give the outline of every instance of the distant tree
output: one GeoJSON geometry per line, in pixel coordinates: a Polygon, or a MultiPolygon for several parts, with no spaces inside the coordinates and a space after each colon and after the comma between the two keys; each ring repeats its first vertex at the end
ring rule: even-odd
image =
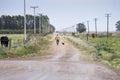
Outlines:
{"type": "Polygon", "coordinates": [[[0,17],[0,30],[2,27],[2,21],[0,17]]]}
{"type": "Polygon", "coordinates": [[[50,34],[51,33],[55,31],[55,27],[51,24],[49,25],[50,29],[49,27],[50,34]]]}
{"type": "Polygon", "coordinates": [[[116,22],[116,26],[117,30],[115,31],[120,31],[120,20],[116,22]]]}
{"type": "Polygon", "coordinates": [[[86,31],[86,28],[84,24],[83,23],[79,23],[78,25],[77,23],[77,29],[76,27],[77,32],[81,33],[86,31]]]}

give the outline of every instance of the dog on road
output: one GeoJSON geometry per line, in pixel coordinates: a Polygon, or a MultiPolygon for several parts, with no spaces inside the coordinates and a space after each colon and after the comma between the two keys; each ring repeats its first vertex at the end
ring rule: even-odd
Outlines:
{"type": "Polygon", "coordinates": [[[62,41],[62,45],[65,45],[64,41],[63,43],[62,41]]]}

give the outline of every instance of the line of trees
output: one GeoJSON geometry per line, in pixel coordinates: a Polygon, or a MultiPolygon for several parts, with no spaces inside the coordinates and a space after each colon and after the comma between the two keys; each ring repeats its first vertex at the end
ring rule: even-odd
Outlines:
{"type": "MultiPolygon", "coordinates": [[[[15,33],[21,34],[25,33],[23,32],[24,30],[23,31],[24,27],[24,16],[19,15],[15,16],[6,15],[2,15],[0,18],[0,33],[10,33],[17,34],[15,33]]],[[[47,15],[43,15],[41,16],[36,16],[36,33],[38,33],[45,34],[54,32],[55,30],[54,26],[50,24],[49,19],[47,15]]],[[[34,25],[34,16],[30,15],[26,15],[26,25],[27,33],[33,33],[34,25]]]]}

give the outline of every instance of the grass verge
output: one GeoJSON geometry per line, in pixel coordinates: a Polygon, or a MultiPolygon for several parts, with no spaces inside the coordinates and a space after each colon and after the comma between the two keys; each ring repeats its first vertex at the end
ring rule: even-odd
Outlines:
{"type": "MultiPolygon", "coordinates": [[[[39,35],[33,35],[31,36],[29,41],[25,43],[24,43],[22,39],[21,42],[17,40],[21,40],[16,38],[18,37],[15,37],[15,35],[12,37],[11,35],[12,40],[15,40],[13,41],[12,41],[12,45],[10,49],[8,48],[3,48],[5,47],[2,48],[1,46],[0,51],[0,58],[3,58],[1,59],[6,58],[12,58],[23,57],[27,57],[40,56],[48,54],[48,51],[50,47],[51,42],[50,39],[52,37],[48,36],[50,37],[43,37],[39,35]]],[[[20,38],[19,36],[18,38],[20,38]]]]}

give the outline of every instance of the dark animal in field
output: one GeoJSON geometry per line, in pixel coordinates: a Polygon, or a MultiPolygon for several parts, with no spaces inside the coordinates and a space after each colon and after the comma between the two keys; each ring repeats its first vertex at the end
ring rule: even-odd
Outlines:
{"type": "Polygon", "coordinates": [[[9,40],[7,36],[2,36],[0,39],[2,48],[4,45],[4,47],[8,47],[8,44],[9,40]]]}
{"type": "Polygon", "coordinates": [[[72,36],[75,36],[75,32],[72,32],[72,36]]]}
{"type": "Polygon", "coordinates": [[[92,38],[95,38],[96,36],[96,34],[92,33],[92,38]]]}

